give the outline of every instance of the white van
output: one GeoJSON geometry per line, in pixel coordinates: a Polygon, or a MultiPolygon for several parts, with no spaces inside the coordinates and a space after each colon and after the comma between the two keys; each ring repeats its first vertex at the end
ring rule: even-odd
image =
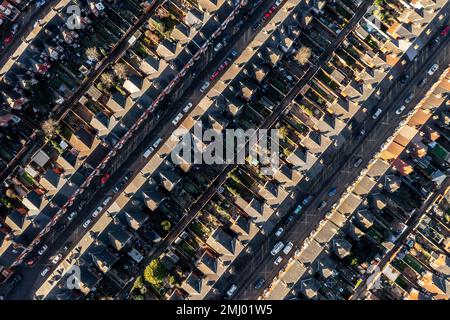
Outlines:
{"type": "Polygon", "coordinates": [[[276,243],[272,250],[271,251],[271,255],[276,256],[284,247],[285,246],[283,242],[281,240],[280,242],[276,243]]]}
{"type": "Polygon", "coordinates": [[[382,112],[382,109],[378,108],[374,115],[372,117],[374,120],[378,118],[382,112]]]}
{"type": "Polygon", "coordinates": [[[154,149],[155,148],[151,147],[147,149],[143,155],[143,156],[146,160],[154,150],[154,149]]]}
{"type": "Polygon", "coordinates": [[[284,247],[283,252],[283,253],[287,255],[292,249],[293,248],[293,244],[292,242],[288,242],[286,246],[284,247]]]}

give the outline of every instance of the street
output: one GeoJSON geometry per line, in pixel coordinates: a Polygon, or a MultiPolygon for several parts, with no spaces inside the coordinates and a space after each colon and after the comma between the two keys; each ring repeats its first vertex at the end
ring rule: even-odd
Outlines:
{"type": "Polygon", "coordinates": [[[395,130],[402,117],[398,117],[395,113],[396,108],[402,104],[405,97],[409,94],[410,90],[415,90],[415,99],[407,107],[403,114],[408,113],[423,96],[435,80],[439,77],[439,73],[434,74],[425,86],[420,89],[416,86],[426,73],[430,64],[437,63],[445,67],[450,61],[450,50],[448,37],[439,48],[431,49],[427,47],[423,49],[420,59],[406,66],[406,68],[412,76],[410,81],[405,87],[397,81],[386,94],[380,105],[384,106],[383,115],[376,120],[369,116],[367,120],[360,126],[366,129],[366,138],[362,140],[355,139],[345,144],[345,150],[338,153],[337,159],[332,160],[335,165],[329,165],[316,185],[316,190],[320,190],[308,207],[303,213],[297,223],[292,226],[282,238],[277,238],[273,235],[264,241],[260,248],[250,259],[246,258],[246,263],[243,269],[238,270],[238,275],[228,281],[241,284],[240,290],[234,299],[256,299],[264,289],[256,290],[252,287],[257,278],[265,278],[269,283],[283,267],[284,262],[277,266],[273,264],[273,257],[269,252],[277,241],[290,242],[294,243],[294,248],[289,255],[283,257],[285,263],[293,255],[296,246],[301,246],[302,243],[316,227],[350,184],[354,181],[359,174],[360,170],[355,170],[353,166],[355,159],[363,158],[360,168],[364,168],[385,141],[395,130]],[[320,202],[327,197],[328,190],[336,186],[337,192],[322,211],[318,212],[317,208],[320,202]]]}
{"type": "MultiPolygon", "coordinates": [[[[40,274],[47,266],[52,266],[48,259],[58,253],[67,242],[72,242],[74,246],[78,240],[85,234],[86,230],[80,226],[107,194],[113,195],[112,203],[120,192],[114,194],[110,191],[126,175],[131,173],[131,178],[139,173],[140,169],[145,165],[142,155],[148,147],[159,137],[166,139],[170,137],[174,129],[171,121],[175,115],[181,111],[189,101],[196,105],[204,95],[198,94],[202,82],[209,79],[210,75],[223,61],[224,57],[229,55],[233,50],[242,51],[251,40],[254,33],[251,26],[262,17],[267,9],[272,5],[272,0],[266,0],[260,5],[255,13],[241,26],[241,30],[230,38],[229,44],[221,50],[222,54],[217,56],[200,72],[182,97],[177,101],[172,103],[173,108],[166,108],[160,119],[150,133],[146,135],[145,140],[135,146],[136,150],[130,154],[123,152],[121,158],[121,165],[100,190],[93,185],[90,189],[91,199],[84,205],[82,210],[67,226],[63,231],[56,234],[52,230],[48,237],[47,244],[49,248],[34,266],[30,269],[24,264],[16,268],[16,272],[24,277],[21,282],[15,285],[15,290],[3,293],[7,299],[31,299],[35,290],[39,287],[43,280],[40,274]]],[[[36,255],[36,249],[29,254],[27,260],[36,255]]],[[[240,12],[239,17],[243,16],[246,12],[240,12]]],[[[80,200],[73,205],[79,206],[80,200]]],[[[232,30],[233,25],[228,26],[232,30]]],[[[63,224],[67,219],[63,218],[63,224]]],[[[11,278],[8,284],[12,284],[11,278]]]]}

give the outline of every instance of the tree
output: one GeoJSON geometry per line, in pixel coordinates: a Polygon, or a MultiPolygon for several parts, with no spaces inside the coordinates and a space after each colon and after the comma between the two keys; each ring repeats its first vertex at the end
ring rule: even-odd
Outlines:
{"type": "Polygon", "coordinates": [[[312,52],[311,48],[307,47],[301,47],[295,56],[296,61],[301,65],[303,65],[307,63],[311,57],[312,53],[312,52]]]}
{"type": "Polygon", "coordinates": [[[5,193],[7,197],[8,197],[12,199],[18,199],[19,197],[19,196],[16,191],[12,188],[8,188],[5,193]]]}
{"type": "Polygon", "coordinates": [[[47,137],[52,137],[56,131],[57,125],[56,121],[53,119],[50,118],[43,122],[41,129],[47,137]]]}
{"type": "Polygon", "coordinates": [[[113,85],[114,81],[114,78],[112,74],[108,72],[105,72],[101,75],[100,80],[101,82],[104,87],[109,88],[113,85]]]}
{"type": "Polygon", "coordinates": [[[113,70],[117,77],[121,78],[119,79],[124,79],[127,77],[128,73],[127,67],[125,64],[121,63],[116,63],[113,68],[113,70]]]}
{"type": "Polygon", "coordinates": [[[89,59],[93,61],[98,61],[100,57],[100,54],[96,47],[91,47],[86,49],[85,53],[88,58],[89,59]]]}
{"type": "Polygon", "coordinates": [[[172,274],[171,276],[169,276],[168,280],[170,285],[174,286],[174,285],[178,283],[176,279],[172,274]]]}
{"type": "Polygon", "coordinates": [[[154,44],[158,44],[160,41],[160,39],[158,35],[157,35],[153,32],[149,30],[148,29],[145,33],[146,36],[149,40],[151,42],[154,44]]]}
{"type": "Polygon", "coordinates": [[[160,263],[158,259],[155,259],[150,262],[150,264],[145,268],[144,273],[144,279],[149,283],[156,286],[160,285],[162,281],[168,274],[168,272],[166,268],[160,263]]]}
{"type": "Polygon", "coordinates": [[[162,227],[164,231],[169,232],[171,229],[171,225],[170,221],[164,220],[166,221],[162,221],[161,224],[162,227]]]}
{"type": "Polygon", "coordinates": [[[280,128],[278,132],[279,132],[279,137],[284,140],[286,138],[287,134],[287,128],[284,126],[280,128]]]}

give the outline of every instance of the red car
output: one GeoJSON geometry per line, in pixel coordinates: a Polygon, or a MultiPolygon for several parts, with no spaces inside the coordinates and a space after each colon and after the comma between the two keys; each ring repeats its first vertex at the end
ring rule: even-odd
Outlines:
{"type": "Polygon", "coordinates": [[[110,176],[110,175],[109,173],[105,173],[102,177],[101,180],[101,184],[103,185],[109,180],[110,176]]]}
{"type": "Polygon", "coordinates": [[[8,35],[4,40],[4,44],[6,45],[12,42],[13,38],[13,37],[12,35],[8,35]]]}
{"type": "Polygon", "coordinates": [[[34,265],[38,260],[39,259],[36,255],[36,257],[34,257],[26,262],[26,265],[30,267],[34,265]]]}
{"type": "Polygon", "coordinates": [[[447,27],[443,27],[445,28],[441,31],[440,36],[444,37],[447,36],[447,35],[450,31],[450,26],[445,26],[447,27]]]}

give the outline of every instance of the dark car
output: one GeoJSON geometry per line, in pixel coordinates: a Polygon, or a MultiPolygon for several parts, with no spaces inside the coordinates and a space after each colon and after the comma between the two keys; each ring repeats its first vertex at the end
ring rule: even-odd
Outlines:
{"type": "Polygon", "coordinates": [[[265,279],[263,278],[259,278],[256,282],[254,286],[255,289],[259,289],[262,288],[262,287],[265,283],[265,279]]]}
{"type": "Polygon", "coordinates": [[[431,48],[435,48],[440,43],[440,39],[439,38],[435,38],[432,42],[431,40],[430,46],[431,48]]]}
{"type": "Polygon", "coordinates": [[[400,80],[400,83],[405,84],[410,78],[409,74],[404,74],[406,75],[401,76],[399,80],[400,80]]]}
{"type": "Polygon", "coordinates": [[[447,36],[450,31],[450,26],[445,26],[440,33],[440,36],[444,37],[447,36]]]}
{"type": "Polygon", "coordinates": [[[323,202],[322,200],[318,207],[318,210],[322,210],[327,204],[327,202],[323,200],[323,202]]]}
{"type": "Polygon", "coordinates": [[[427,82],[427,78],[423,78],[423,80],[422,78],[418,84],[419,87],[423,87],[427,82]]]}
{"type": "Polygon", "coordinates": [[[328,195],[329,196],[331,197],[335,195],[337,191],[337,190],[334,186],[333,188],[329,190],[328,195]]]}
{"type": "Polygon", "coordinates": [[[312,196],[310,195],[308,195],[302,202],[303,205],[307,205],[312,199],[312,196]]]}

